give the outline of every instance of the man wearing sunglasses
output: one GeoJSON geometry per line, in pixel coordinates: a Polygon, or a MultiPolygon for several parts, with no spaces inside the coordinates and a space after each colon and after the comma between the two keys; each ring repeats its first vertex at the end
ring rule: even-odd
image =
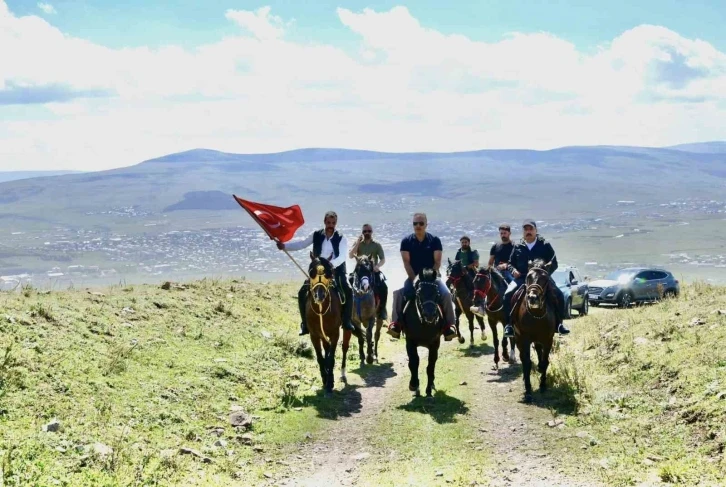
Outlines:
{"type": "MultiPolygon", "coordinates": [[[[427,232],[427,216],[423,213],[416,213],[413,217],[414,232],[401,241],[400,251],[408,278],[406,279],[402,292],[394,293],[394,298],[392,310],[392,320],[386,333],[399,339],[401,328],[398,321],[403,311],[403,301],[402,296],[411,296],[415,294],[414,280],[424,268],[431,268],[440,274],[442,251],[442,244],[439,238],[427,232]]],[[[454,307],[449,289],[441,279],[437,278],[436,282],[439,289],[439,304],[443,310],[446,323],[444,327],[443,334],[446,341],[450,341],[456,336],[454,307]]]]}
{"type": "Polygon", "coordinates": [[[362,228],[362,233],[354,243],[349,253],[351,259],[365,255],[370,257],[374,265],[374,287],[379,299],[379,318],[383,320],[387,320],[387,310],[386,312],[388,288],[380,271],[385,262],[385,255],[381,244],[372,238],[373,230],[371,224],[364,224],[362,228]]]}

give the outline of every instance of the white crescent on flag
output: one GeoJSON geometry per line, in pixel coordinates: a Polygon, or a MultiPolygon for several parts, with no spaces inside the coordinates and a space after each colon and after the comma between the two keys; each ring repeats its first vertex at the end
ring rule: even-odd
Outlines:
{"type": "Polygon", "coordinates": [[[254,210],[254,214],[268,225],[272,229],[280,227],[281,223],[274,217],[268,213],[260,210],[254,210]]]}

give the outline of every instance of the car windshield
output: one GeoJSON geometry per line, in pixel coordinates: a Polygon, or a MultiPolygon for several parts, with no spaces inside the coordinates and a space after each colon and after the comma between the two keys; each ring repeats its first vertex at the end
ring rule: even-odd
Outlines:
{"type": "Polygon", "coordinates": [[[619,270],[621,271],[615,271],[609,274],[604,279],[608,280],[616,281],[621,284],[629,282],[635,274],[633,271],[625,271],[619,270]]]}
{"type": "Polygon", "coordinates": [[[568,273],[566,271],[562,270],[558,270],[551,274],[552,278],[558,286],[561,285],[566,284],[567,282],[568,273]]]}

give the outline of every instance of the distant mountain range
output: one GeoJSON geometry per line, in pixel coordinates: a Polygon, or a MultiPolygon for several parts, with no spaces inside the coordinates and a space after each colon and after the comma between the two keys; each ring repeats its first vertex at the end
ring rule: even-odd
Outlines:
{"type": "Polygon", "coordinates": [[[59,170],[61,171],[0,171],[0,183],[10,181],[33,178],[35,177],[52,176],[70,174],[79,173],[82,171],[59,170]]]}
{"type": "Polygon", "coordinates": [[[612,146],[565,147],[551,150],[487,150],[447,153],[391,153],[357,150],[313,148],[269,154],[232,154],[202,148],[156,158],[128,167],[96,172],[55,175],[24,172],[21,179],[0,183],[0,223],[13,222],[14,228],[29,222],[33,224],[110,227],[130,224],[129,216],[142,214],[180,220],[200,219],[205,222],[238,216],[223,210],[241,211],[231,194],[274,204],[302,204],[305,213],[343,207],[360,212],[372,201],[378,217],[387,212],[410,212],[409,208],[396,203],[402,198],[416,201],[422,208],[458,219],[492,218],[524,212],[539,217],[593,213],[618,200],[659,201],[682,197],[721,197],[726,189],[726,142],[711,142],[660,148],[612,146]]]}

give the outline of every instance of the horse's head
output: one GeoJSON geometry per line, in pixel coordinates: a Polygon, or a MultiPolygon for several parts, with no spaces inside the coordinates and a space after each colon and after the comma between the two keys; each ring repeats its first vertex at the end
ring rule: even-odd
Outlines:
{"type": "Polygon", "coordinates": [[[460,260],[452,261],[448,258],[447,275],[450,279],[455,280],[460,279],[464,274],[464,267],[460,260]]]}
{"type": "Polygon", "coordinates": [[[433,269],[424,269],[420,272],[416,292],[416,305],[419,316],[423,324],[431,326],[436,325],[441,315],[438,303],[440,296],[438,285],[436,281],[437,277],[437,272],[433,269]]]}
{"type": "Polygon", "coordinates": [[[354,286],[356,290],[365,293],[369,292],[372,288],[373,273],[374,274],[372,261],[369,256],[365,255],[356,258],[356,266],[354,270],[354,286]]]}
{"type": "Polygon", "coordinates": [[[527,304],[530,309],[543,309],[545,305],[545,298],[547,287],[549,284],[549,279],[548,264],[541,259],[537,259],[528,263],[528,272],[526,278],[526,298],[527,304]]]}
{"type": "Polygon", "coordinates": [[[308,270],[308,274],[310,278],[310,286],[315,303],[320,303],[324,301],[328,293],[327,289],[331,284],[334,274],[334,270],[332,264],[326,259],[322,257],[316,257],[310,252],[311,262],[308,270]]]}

